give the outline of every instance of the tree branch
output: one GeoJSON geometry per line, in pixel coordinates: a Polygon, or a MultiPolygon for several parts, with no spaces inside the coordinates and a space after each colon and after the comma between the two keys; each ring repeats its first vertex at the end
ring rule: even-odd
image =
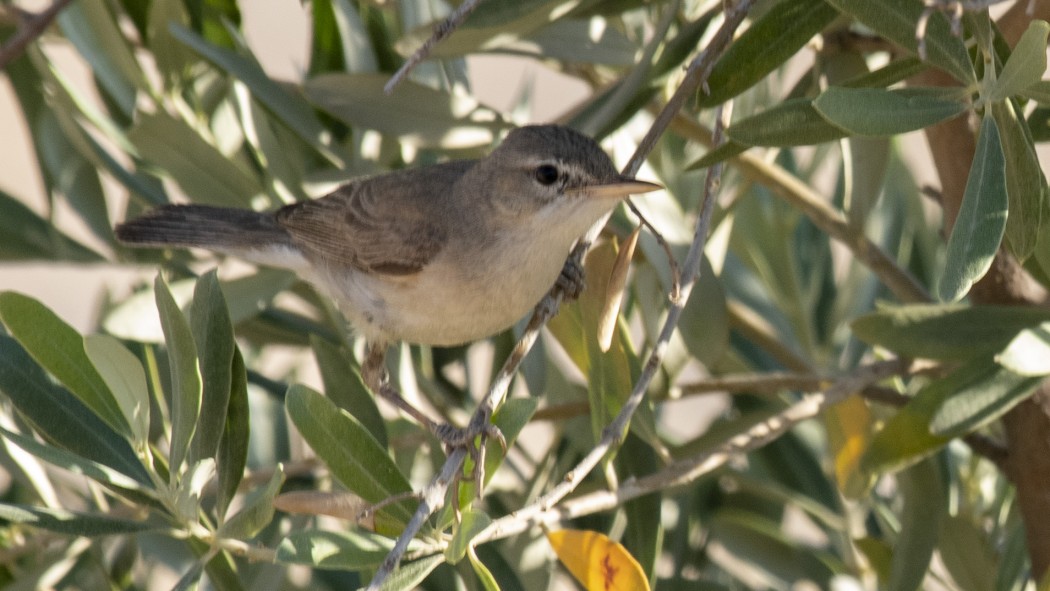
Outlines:
{"type": "Polygon", "coordinates": [[[34,40],[40,36],[63,9],[73,1],[71,0],[55,0],[52,5],[42,12],[29,16],[22,22],[17,31],[0,49],[0,69],[4,69],[10,63],[23,54],[26,47],[34,40]]]}

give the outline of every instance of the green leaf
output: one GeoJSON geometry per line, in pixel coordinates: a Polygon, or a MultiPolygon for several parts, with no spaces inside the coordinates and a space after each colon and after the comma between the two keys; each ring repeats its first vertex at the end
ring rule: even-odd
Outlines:
{"type": "Polygon", "coordinates": [[[456,96],[408,81],[399,85],[396,92],[388,96],[383,89],[389,75],[381,73],[368,73],[352,74],[340,73],[322,75],[307,81],[303,87],[307,97],[320,108],[348,124],[376,130],[384,134],[400,137],[404,140],[427,147],[460,148],[483,146],[493,143],[498,131],[509,126],[505,123],[486,121],[473,121],[470,116],[480,107],[473,99],[463,96],[456,96]]]}
{"type": "Polygon", "coordinates": [[[70,326],[39,302],[27,296],[14,292],[0,293],[0,316],[10,332],[40,365],[53,375],[96,414],[119,433],[131,435],[130,427],[113,395],[85,352],[83,338],[70,326]]]}
{"type": "Polygon", "coordinates": [[[177,305],[162,277],[159,273],[154,283],[156,302],[167,346],[171,373],[171,419],[172,423],[169,461],[170,473],[173,480],[177,477],[187,456],[201,407],[202,385],[198,364],[196,347],[190,326],[177,305]]]}
{"type": "Polygon", "coordinates": [[[772,108],[734,123],[727,130],[727,134],[731,140],[750,146],[774,146],[781,147],[818,144],[837,140],[847,136],[848,132],[825,119],[813,106],[811,99],[801,98],[787,100],[772,108]]]}
{"type": "Polygon", "coordinates": [[[0,390],[23,417],[29,421],[37,432],[48,442],[94,462],[110,467],[145,485],[150,485],[151,480],[126,439],[118,434],[77,398],[50,380],[17,341],[6,335],[0,333],[0,390]]]}
{"type": "Polygon", "coordinates": [[[373,533],[355,529],[337,531],[309,530],[295,531],[284,538],[278,546],[276,552],[276,561],[287,564],[302,564],[324,569],[347,570],[360,570],[378,567],[394,545],[394,541],[390,538],[373,533]]]}
{"type": "Polygon", "coordinates": [[[135,127],[128,131],[127,138],[135,147],[140,157],[163,170],[196,202],[220,206],[250,207],[254,197],[263,193],[263,189],[256,176],[235,161],[227,157],[186,123],[163,112],[137,114],[135,127]]]}
{"type": "Polygon", "coordinates": [[[1008,204],[1006,177],[1006,167],[998,130],[992,117],[986,116],[982,124],[975,155],[968,179],[960,210],[948,241],[945,268],[938,284],[938,294],[941,300],[955,301],[966,295],[971,285],[987,271],[1001,243],[1006,227],[1008,204]]]}
{"type": "Polygon", "coordinates": [[[937,541],[942,517],[947,512],[947,501],[945,488],[935,463],[930,460],[915,466],[899,476],[900,494],[904,501],[901,517],[901,530],[894,546],[888,588],[893,591],[915,591],[920,589],[929,567],[937,541]]]}
{"type": "Polygon", "coordinates": [[[243,540],[254,537],[271,522],[275,511],[274,504],[274,499],[280,491],[285,478],[282,466],[279,463],[266,487],[255,488],[244,500],[243,506],[239,511],[220,526],[219,536],[223,537],[243,540]]]}
{"type": "Polygon", "coordinates": [[[82,475],[103,484],[151,495],[151,488],[119,471],[98,462],[93,461],[61,448],[41,443],[32,437],[13,432],[0,427],[0,435],[32,455],[53,465],[66,470],[72,473],[82,475]]]}
{"type": "MultiPolygon", "coordinates": [[[[841,12],[851,15],[878,34],[913,53],[917,53],[916,26],[924,9],[923,3],[910,0],[825,0],[841,12]]],[[[942,69],[966,85],[975,85],[977,80],[969,55],[962,40],[951,33],[949,24],[943,14],[935,12],[929,20],[924,37],[928,62],[942,69]]]]}
{"type": "Polygon", "coordinates": [[[340,166],[344,165],[343,159],[334,152],[328,134],[306,102],[299,97],[292,94],[268,77],[263,69],[254,59],[214,46],[192,31],[178,24],[172,24],[170,30],[173,36],[219,68],[248,87],[254,98],[264,105],[280,120],[334,165],[340,166]]]}
{"type": "Polygon", "coordinates": [[[482,588],[486,591],[501,591],[498,583],[492,573],[479,558],[474,550],[469,548],[467,555],[472,568],[482,585],[482,588]]]}
{"type": "Polygon", "coordinates": [[[958,98],[958,92],[954,89],[930,88],[912,88],[894,89],[830,87],[815,99],[813,104],[817,111],[832,124],[855,135],[876,136],[896,135],[924,128],[956,116],[966,111],[968,104],[958,98]]]}
{"type": "Polygon", "coordinates": [[[1045,105],[1050,104],[1050,80],[1039,80],[1026,88],[1020,92],[1021,95],[1037,102],[1041,105],[1045,105]]]}
{"type": "Polygon", "coordinates": [[[83,262],[99,262],[104,259],[100,255],[57,230],[54,225],[41,218],[22,203],[0,190],[0,261],[33,261],[37,260],[83,262]]]}
{"type": "Polygon", "coordinates": [[[689,171],[706,168],[718,163],[734,157],[746,151],[750,146],[743,144],[739,142],[730,140],[709,151],[697,161],[687,166],[684,170],[689,171]]]}
{"type": "Polygon", "coordinates": [[[1021,376],[1032,377],[1050,375],[1050,322],[1045,322],[1037,327],[1023,329],[996,358],[996,362],[1011,371],[1021,376]]]}
{"type": "Polygon", "coordinates": [[[382,447],[387,447],[387,436],[385,424],[374,397],[362,380],[360,373],[349,351],[344,348],[334,346],[330,342],[312,334],[310,341],[321,375],[326,396],[342,409],[354,416],[370,433],[382,447]]]}
{"type": "Polygon", "coordinates": [[[138,533],[160,528],[147,523],[120,519],[98,514],[11,504],[0,504],[0,518],[7,521],[49,530],[66,535],[92,537],[138,533]]]}
{"type": "Polygon", "coordinates": [[[457,564],[464,558],[474,537],[491,524],[492,520],[486,513],[473,509],[467,509],[461,513],[460,523],[456,529],[450,542],[444,553],[447,562],[451,564],[457,564]]]}
{"type": "Polygon", "coordinates": [[[1039,378],[1027,378],[1013,373],[996,364],[989,357],[971,361],[944,377],[935,380],[926,385],[902,408],[896,413],[874,437],[861,462],[862,469],[868,474],[875,475],[900,469],[938,450],[952,439],[966,434],[996,419],[1030,394],[1039,382],[1039,378]]]}
{"type": "Polygon", "coordinates": [[[84,349],[89,359],[106,383],[130,428],[131,439],[137,446],[144,446],[149,442],[150,402],[144,368],[138,358],[113,337],[106,335],[89,335],[84,338],[84,349]]]}
{"type": "Polygon", "coordinates": [[[148,85],[130,46],[105,2],[75,2],[59,12],[56,20],[65,35],[89,63],[93,74],[100,82],[114,103],[122,111],[123,115],[130,118],[135,109],[136,94],[138,90],[148,91],[148,85]]]}
{"type": "Polygon", "coordinates": [[[604,21],[598,23],[606,26],[596,27],[593,19],[568,18],[554,22],[529,35],[527,38],[511,42],[500,48],[505,51],[518,52],[544,59],[553,59],[573,63],[598,64],[613,66],[634,66],[640,49],[618,28],[609,26],[604,21]]]}
{"type": "MultiPolygon", "coordinates": [[[[288,414],[304,438],[322,459],[336,478],[349,490],[371,503],[377,503],[399,494],[411,491],[411,486],[387,452],[353,416],[340,409],[323,396],[304,386],[296,384],[289,389],[286,398],[286,407],[288,414]]],[[[400,502],[383,507],[376,515],[377,530],[381,533],[399,533],[411,517],[410,503],[400,502]]]]}
{"type": "Polygon", "coordinates": [[[232,377],[230,391],[229,405],[225,414],[226,425],[223,430],[216,456],[218,474],[217,509],[221,519],[236,494],[239,485],[243,477],[248,455],[250,433],[248,387],[244,361],[239,349],[235,348],[232,362],[231,373],[232,377]]]}
{"type": "Polygon", "coordinates": [[[999,101],[1021,93],[1040,80],[1047,67],[1046,55],[1048,34],[1050,34],[1050,24],[1041,20],[1032,20],[1019,40],[988,93],[987,101],[999,101]]]}
{"type": "Polygon", "coordinates": [[[997,540],[995,548],[990,547],[983,525],[976,525],[966,515],[949,515],[943,519],[939,536],[938,552],[954,582],[959,585],[959,589],[967,591],[980,591],[1006,588],[996,586],[996,579],[1000,571],[1000,558],[1003,553],[1002,547],[997,540]]]}
{"type": "Polygon", "coordinates": [[[194,294],[193,304],[190,310],[191,329],[195,342],[202,385],[201,407],[189,458],[190,462],[214,456],[226,425],[226,413],[230,402],[232,377],[231,370],[235,348],[231,319],[215,271],[213,270],[198,279],[194,294]]]}
{"type": "Polygon", "coordinates": [[[950,375],[959,374],[959,378],[948,382],[952,389],[930,418],[929,429],[932,434],[952,437],[967,434],[998,418],[1031,394],[1041,381],[1041,376],[1021,376],[991,361],[983,362],[977,361],[950,375]]]}
{"type": "Polygon", "coordinates": [[[436,568],[445,562],[441,555],[435,555],[406,563],[402,563],[384,582],[380,587],[380,591],[400,591],[406,589],[414,589],[436,568]]]}
{"type": "Polygon", "coordinates": [[[1050,320],[1050,311],[1040,309],[1011,306],[972,306],[934,304],[889,307],[861,317],[852,323],[852,330],[857,337],[870,344],[885,347],[903,356],[952,361],[963,361],[1001,351],[1024,329],[1033,328],[1050,320]]]}
{"type": "Polygon", "coordinates": [[[698,96],[700,106],[709,107],[734,97],[752,86],[783,64],[838,16],[837,11],[822,0],[793,0],[776,3],[729,46],[713,68],[708,80],[709,94],[701,90],[698,96]]]}
{"type": "Polygon", "coordinates": [[[1035,149],[1031,132],[1023,119],[1018,116],[1019,110],[1015,100],[991,103],[990,109],[1000,134],[1001,145],[1006,164],[1006,188],[1009,199],[1009,215],[1006,226],[1006,237],[1012,253],[1021,261],[1035,254],[1041,232],[1050,227],[1050,191],[1035,149]]]}
{"type": "Polygon", "coordinates": [[[722,545],[733,555],[747,558],[748,566],[763,573],[771,588],[789,589],[794,581],[807,580],[814,582],[818,588],[830,588],[831,578],[836,572],[827,555],[812,549],[806,549],[798,542],[787,537],[781,530],[778,524],[765,517],[739,509],[722,509],[708,523],[710,539],[722,545]]]}

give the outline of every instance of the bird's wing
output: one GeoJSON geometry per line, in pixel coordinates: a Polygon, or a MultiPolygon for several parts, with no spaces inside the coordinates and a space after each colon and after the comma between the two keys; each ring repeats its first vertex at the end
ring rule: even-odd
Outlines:
{"type": "Polygon", "coordinates": [[[429,263],[447,241],[447,229],[437,221],[435,213],[450,191],[452,185],[470,164],[457,162],[428,168],[408,170],[350,182],[325,197],[288,206],[276,212],[278,223],[286,229],[296,244],[311,258],[323,262],[340,264],[370,272],[393,275],[407,275],[419,272],[429,263]]]}

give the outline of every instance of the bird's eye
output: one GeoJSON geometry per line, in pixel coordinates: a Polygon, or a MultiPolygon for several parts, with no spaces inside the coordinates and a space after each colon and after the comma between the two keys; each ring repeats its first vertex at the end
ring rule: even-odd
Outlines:
{"type": "Polygon", "coordinates": [[[557,181],[559,176],[559,171],[554,165],[544,164],[536,168],[535,177],[540,184],[549,186],[557,181]]]}

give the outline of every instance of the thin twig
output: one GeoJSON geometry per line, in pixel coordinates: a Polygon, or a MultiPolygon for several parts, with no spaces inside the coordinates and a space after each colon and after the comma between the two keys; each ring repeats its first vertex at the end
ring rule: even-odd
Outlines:
{"type": "Polygon", "coordinates": [[[531,505],[495,521],[475,538],[477,544],[521,533],[534,525],[551,525],[559,521],[614,508],[628,501],[651,493],[689,484],[726,463],[733,456],[753,451],[775,440],[801,422],[817,416],[826,408],[887,377],[907,372],[910,361],[895,359],[859,367],[850,374],[832,383],[822,392],[804,397],[775,415],[753,425],[715,448],[671,464],[659,471],[639,479],[626,481],[615,490],[594,492],[571,499],[555,507],[539,500],[531,505]]]}
{"type": "Polygon", "coordinates": [[[56,0],[46,10],[31,16],[23,21],[16,32],[0,50],[0,69],[4,69],[11,62],[22,54],[28,45],[42,34],[57,16],[73,0],[56,0]]]}
{"type": "Polygon", "coordinates": [[[480,4],[481,0],[466,0],[442,22],[435,26],[431,36],[412,54],[383,87],[386,94],[391,94],[396,86],[407,76],[410,71],[429,56],[435,45],[448,37],[467,17],[480,4]]]}
{"type": "MultiPolygon", "coordinates": [[[[715,62],[731,41],[754,0],[741,0],[728,11],[725,21],[708,46],[689,66],[685,78],[636,150],[622,174],[634,176],[675,114],[706,80],[715,62]]],[[[510,381],[524,357],[534,344],[542,327],[557,311],[564,294],[556,287],[538,305],[527,327],[471,419],[471,424],[487,421],[506,395],[510,381]]],[[[449,456],[439,475],[423,491],[424,500],[369,584],[368,590],[377,590],[396,567],[409,543],[439,505],[428,503],[428,499],[444,498],[451,481],[439,482],[441,475],[458,473],[467,454],[457,451],[449,456]]],[[[699,270],[699,263],[706,234],[702,237],[698,232],[686,261],[693,264],[687,268],[683,281],[681,301],[672,305],[664,331],[635,390],[638,394],[629,399],[618,416],[619,422],[626,425],[644,395],[648,383],[656,373],[670,337],[699,270]]],[[[569,259],[579,264],[606,222],[603,218],[573,248],[569,259]]],[[[594,458],[590,456],[573,471],[589,472],[605,452],[594,458]]],[[[563,496],[575,488],[575,483],[557,488],[563,496]]],[[[711,216],[702,213],[699,224],[705,227],[711,216]]],[[[603,437],[613,443],[615,436],[603,437]]],[[[609,427],[606,432],[615,433],[609,427]]]]}

